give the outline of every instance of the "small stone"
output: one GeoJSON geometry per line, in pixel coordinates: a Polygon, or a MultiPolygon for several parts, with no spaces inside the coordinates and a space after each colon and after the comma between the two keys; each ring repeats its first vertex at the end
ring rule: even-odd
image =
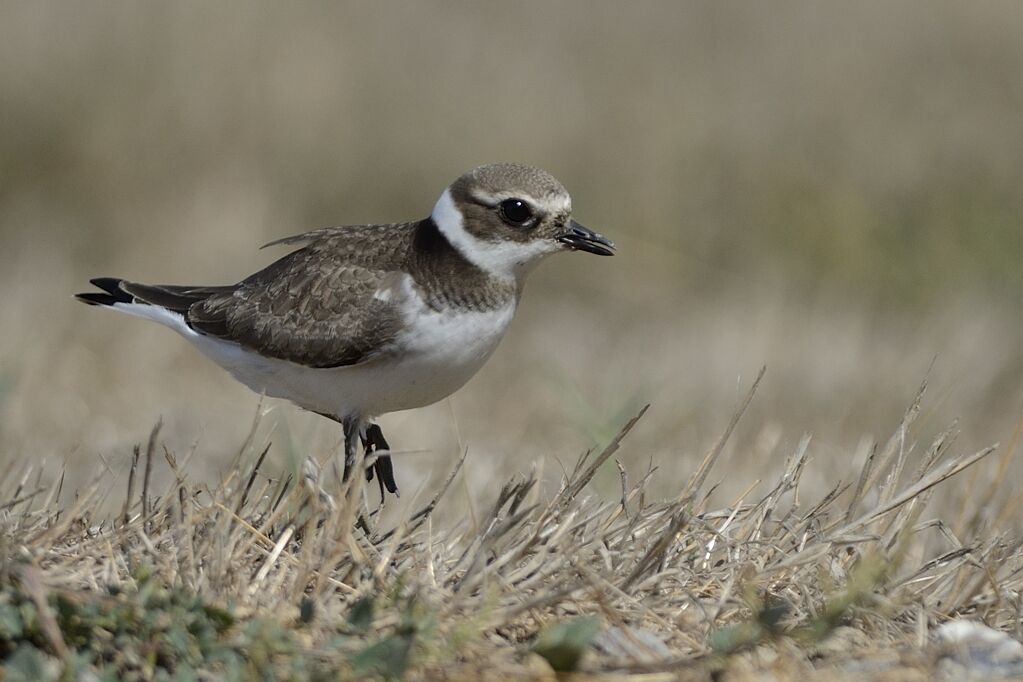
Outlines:
{"type": "Polygon", "coordinates": [[[941,626],[934,632],[934,651],[939,660],[939,670],[945,678],[959,680],[1004,679],[1023,675],[1023,645],[1006,634],[974,621],[964,620],[955,620],[941,626]]]}
{"type": "Polygon", "coordinates": [[[612,626],[599,633],[594,642],[595,648],[612,659],[632,663],[646,663],[670,658],[671,654],[670,650],[658,636],[646,630],[627,626],[623,628],[612,626]]]}

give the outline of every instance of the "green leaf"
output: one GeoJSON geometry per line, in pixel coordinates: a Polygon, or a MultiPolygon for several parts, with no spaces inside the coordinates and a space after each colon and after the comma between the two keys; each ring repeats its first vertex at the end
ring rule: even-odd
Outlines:
{"type": "Polygon", "coordinates": [[[372,598],[367,596],[359,599],[351,607],[348,613],[348,623],[356,632],[366,632],[370,627],[372,623],[374,615],[374,604],[372,598]]]}
{"type": "Polygon", "coordinates": [[[767,635],[767,631],[759,622],[745,622],[724,626],[710,634],[708,643],[714,652],[725,655],[750,647],[760,642],[767,635]]]}
{"type": "Polygon", "coordinates": [[[315,602],[310,598],[304,595],[300,601],[300,612],[299,619],[302,624],[308,624],[312,622],[315,616],[315,602]]]}
{"type": "Polygon", "coordinates": [[[581,616],[545,629],[531,647],[534,652],[546,659],[553,669],[558,672],[571,672],[577,669],[578,664],[583,654],[592,644],[600,628],[600,619],[595,616],[581,616]]]}
{"type": "Polygon", "coordinates": [[[348,661],[355,675],[363,675],[373,673],[379,674],[389,678],[401,678],[407,669],[415,633],[414,629],[409,628],[401,631],[369,646],[352,656],[348,661]]]}
{"type": "Polygon", "coordinates": [[[777,630],[781,624],[782,619],[788,615],[789,607],[787,603],[776,599],[767,599],[757,615],[757,622],[768,631],[773,632],[777,630]]]}
{"type": "Polygon", "coordinates": [[[48,680],[55,680],[59,674],[60,666],[56,661],[51,659],[30,644],[23,643],[4,661],[3,670],[3,681],[8,682],[40,682],[48,680]]]}
{"type": "Polygon", "coordinates": [[[216,631],[220,633],[228,629],[235,623],[235,619],[232,613],[225,609],[216,606],[206,605],[202,607],[206,616],[213,625],[216,631]]]}
{"type": "Polygon", "coordinates": [[[0,640],[14,640],[20,638],[23,633],[23,626],[20,611],[17,607],[10,604],[0,604],[0,640]]]}

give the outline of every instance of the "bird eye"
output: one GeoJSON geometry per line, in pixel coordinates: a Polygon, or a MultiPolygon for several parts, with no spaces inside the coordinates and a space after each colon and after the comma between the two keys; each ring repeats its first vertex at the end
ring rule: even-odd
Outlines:
{"type": "Polygon", "coordinates": [[[508,199],[501,202],[499,206],[500,215],[507,223],[518,226],[523,226],[531,220],[533,215],[530,205],[526,202],[520,199],[508,199]]]}

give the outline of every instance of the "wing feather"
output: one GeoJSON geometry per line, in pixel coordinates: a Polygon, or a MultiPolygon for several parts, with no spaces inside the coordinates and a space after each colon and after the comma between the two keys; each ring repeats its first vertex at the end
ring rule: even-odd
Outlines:
{"type": "Polygon", "coordinates": [[[381,286],[386,286],[405,264],[414,224],[330,228],[271,242],[284,244],[304,242],[308,243],[227,290],[217,291],[189,305],[186,317],[189,325],[198,332],[238,343],[263,355],[313,367],[324,368],[359,364],[389,352],[402,324],[397,302],[373,296],[381,286]]]}

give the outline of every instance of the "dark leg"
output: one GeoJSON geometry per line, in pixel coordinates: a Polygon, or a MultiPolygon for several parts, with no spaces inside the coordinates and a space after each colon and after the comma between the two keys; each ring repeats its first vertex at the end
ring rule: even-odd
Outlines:
{"type": "MultiPolygon", "coordinates": [[[[382,501],[384,497],[384,489],[393,494],[399,496],[396,482],[394,478],[392,461],[390,455],[384,454],[378,456],[372,467],[367,469],[367,480],[372,480],[375,472],[379,483],[382,501]]],[[[366,453],[384,451],[389,451],[390,447],[383,435],[381,428],[375,424],[371,424],[367,427],[363,442],[366,453]]]]}
{"type": "MultiPolygon", "coordinates": [[[[369,437],[369,426],[361,436],[364,452],[367,458],[374,450],[374,446],[373,442],[369,437]]],[[[367,466],[365,470],[366,481],[372,481],[374,477],[374,472],[376,465],[374,461],[373,466],[367,466]]],[[[381,505],[385,503],[385,497],[383,484],[382,480],[378,476],[378,481],[381,499],[380,501],[381,505]]]]}
{"type": "Polygon", "coordinates": [[[344,436],[344,444],[345,450],[343,480],[347,481],[354,466],[355,462],[360,428],[358,419],[350,418],[346,418],[342,420],[344,436]]]}

